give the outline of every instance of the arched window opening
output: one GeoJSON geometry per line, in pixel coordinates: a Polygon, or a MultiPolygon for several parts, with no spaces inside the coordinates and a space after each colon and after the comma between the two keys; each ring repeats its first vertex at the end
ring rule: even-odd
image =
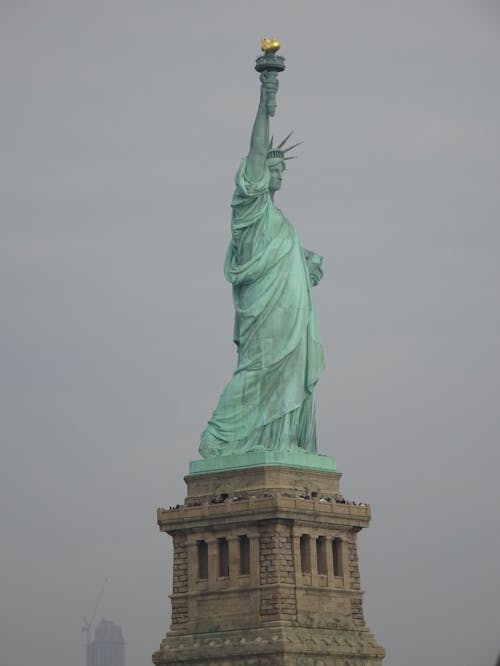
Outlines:
{"type": "Polygon", "coordinates": [[[228,542],[226,538],[219,538],[218,541],[219,567],[219,577],[229,577],[229,553],[228,542]]]}
{"type": "Polygon", "coordinates": [[[301,570],[303,574],[307,573],[311,573],[311,564],[310,541],[310,536],[307,534],[303,534],[300,538],[300,548],[301,566],[301,570]]]}
{"type": "Polygon", "coordinates": [[[239,538],[240,562],[240,575],[246,575],[250,574],[250,543],[249,538],[245,535],[241,535],[239,538]]]}
{"type": "Polygon", "coordinates": [[[333,562],[334,576],[343,576],[343,569],[342,546],[342,539],[337,537],[332,540],[333,562]]]}
{"type": "Polygon", "coordinates": [[[318,574],[325,575],[327,574],[327,567],[326,544],[326,540],[324,536],[319,536],[316,540],[317,569],[318,574]]]}
{"type": "Polygon", "coordinates": [[[198,550],[198,579],[208,579],[208,546],[207,541],[201,540],[197,542],[198,550]]]}

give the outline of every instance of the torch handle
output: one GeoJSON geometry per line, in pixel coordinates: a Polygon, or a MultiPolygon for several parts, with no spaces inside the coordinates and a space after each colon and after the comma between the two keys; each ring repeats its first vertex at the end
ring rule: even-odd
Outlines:
{"type": "Polygon", "coordinates": [[[270,97],[267,101],[267,112],[270,117],[274,117],[276,109],[276,96],[273,92],[272,97],[270,97]]]}
{"type": "MultiPolygon", "coordinates": [[[[266,90],[266,107],[268,115],[272,118],[275,114],[277,105],[276,104],[276,92],[272,91],[266,90]]],[[[266,70],[266,80],[272,77],[277,81],[277,72],[272,70],[266,70]]]]}

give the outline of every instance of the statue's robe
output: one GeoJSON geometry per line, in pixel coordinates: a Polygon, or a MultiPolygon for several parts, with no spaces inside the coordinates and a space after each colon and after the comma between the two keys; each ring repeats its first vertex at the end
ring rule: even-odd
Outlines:
{"type": "Polygon", "coordinates": [[[321,257],[304,249],[295,229],[274,205],[269,192],[269,169],[258,183],[251,183],[246,175],[246,160],[243,160],[236,176],[236,189],[232,202],[232,237],[225,261],[225,276],[232,283],[235,312],[234,340],[238,350],[238,367],[225,389],[201,439],[200,452],[203,457],[263,450],[301,450],[313,453],[316,449],[316,439],[313,389],[324,366],[322,345],[310,288],[321,279],[321,257]]]}

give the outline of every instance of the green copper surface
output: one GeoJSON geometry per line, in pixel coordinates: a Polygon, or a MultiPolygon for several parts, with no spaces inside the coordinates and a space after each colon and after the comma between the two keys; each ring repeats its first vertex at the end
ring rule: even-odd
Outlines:
{"type": "Polygon", "coordinates": [[[225,261],[225,274],[232,287],[235,311],[234,338],[238,353],[237,369],[225,389],[201,439],[200,453],[208,461],[192,463],[196,468],[226,469],[232,466],[252,465],[250,454],[258,453],[272,464],[279,464],[271,461],[286,458],[305,461],[305,454],[316,453],[316,434],[313,391],[324,365],[323,352],[311,291],[322,277],[321,259],[319,255],[304,248],[294,227],[274,202],[275,193],[280,189],[285,167],[285,156],[268,155],[269,139],[269,120],[278,88],[277,72],[264,70],[260,72],[261,89],[260,100],[252,132],[248,156],[242,160],[236,175],[236,188],[232,200],[231,239],[225,261]]]}
{"type": "Polygon", "coordinates": [[[211,457],[204,460],[191,461],[189,468],[189,474],[199,474],[217,471],[265,466],[279,466],[300,467],[306,469],[314,469],[326,471],[336,471],[336,463],[335,458],[323,455],[311,454],[297,450],[293,451],[280,451],[271,450],[267,451],[255,451],[247,453],[211,457]]]}

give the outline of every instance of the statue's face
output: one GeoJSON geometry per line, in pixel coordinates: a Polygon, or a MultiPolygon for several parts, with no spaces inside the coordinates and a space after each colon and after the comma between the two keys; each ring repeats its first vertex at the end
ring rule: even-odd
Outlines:
{"type": "Polygon", "coordinates": [[[271,163],[269,166],[270,177],[269,188],[270,192],[278,191],[281,187],[282,180],[282,176],[284,169],[284,165],[282,161],[275,163],[271,163]]]}

